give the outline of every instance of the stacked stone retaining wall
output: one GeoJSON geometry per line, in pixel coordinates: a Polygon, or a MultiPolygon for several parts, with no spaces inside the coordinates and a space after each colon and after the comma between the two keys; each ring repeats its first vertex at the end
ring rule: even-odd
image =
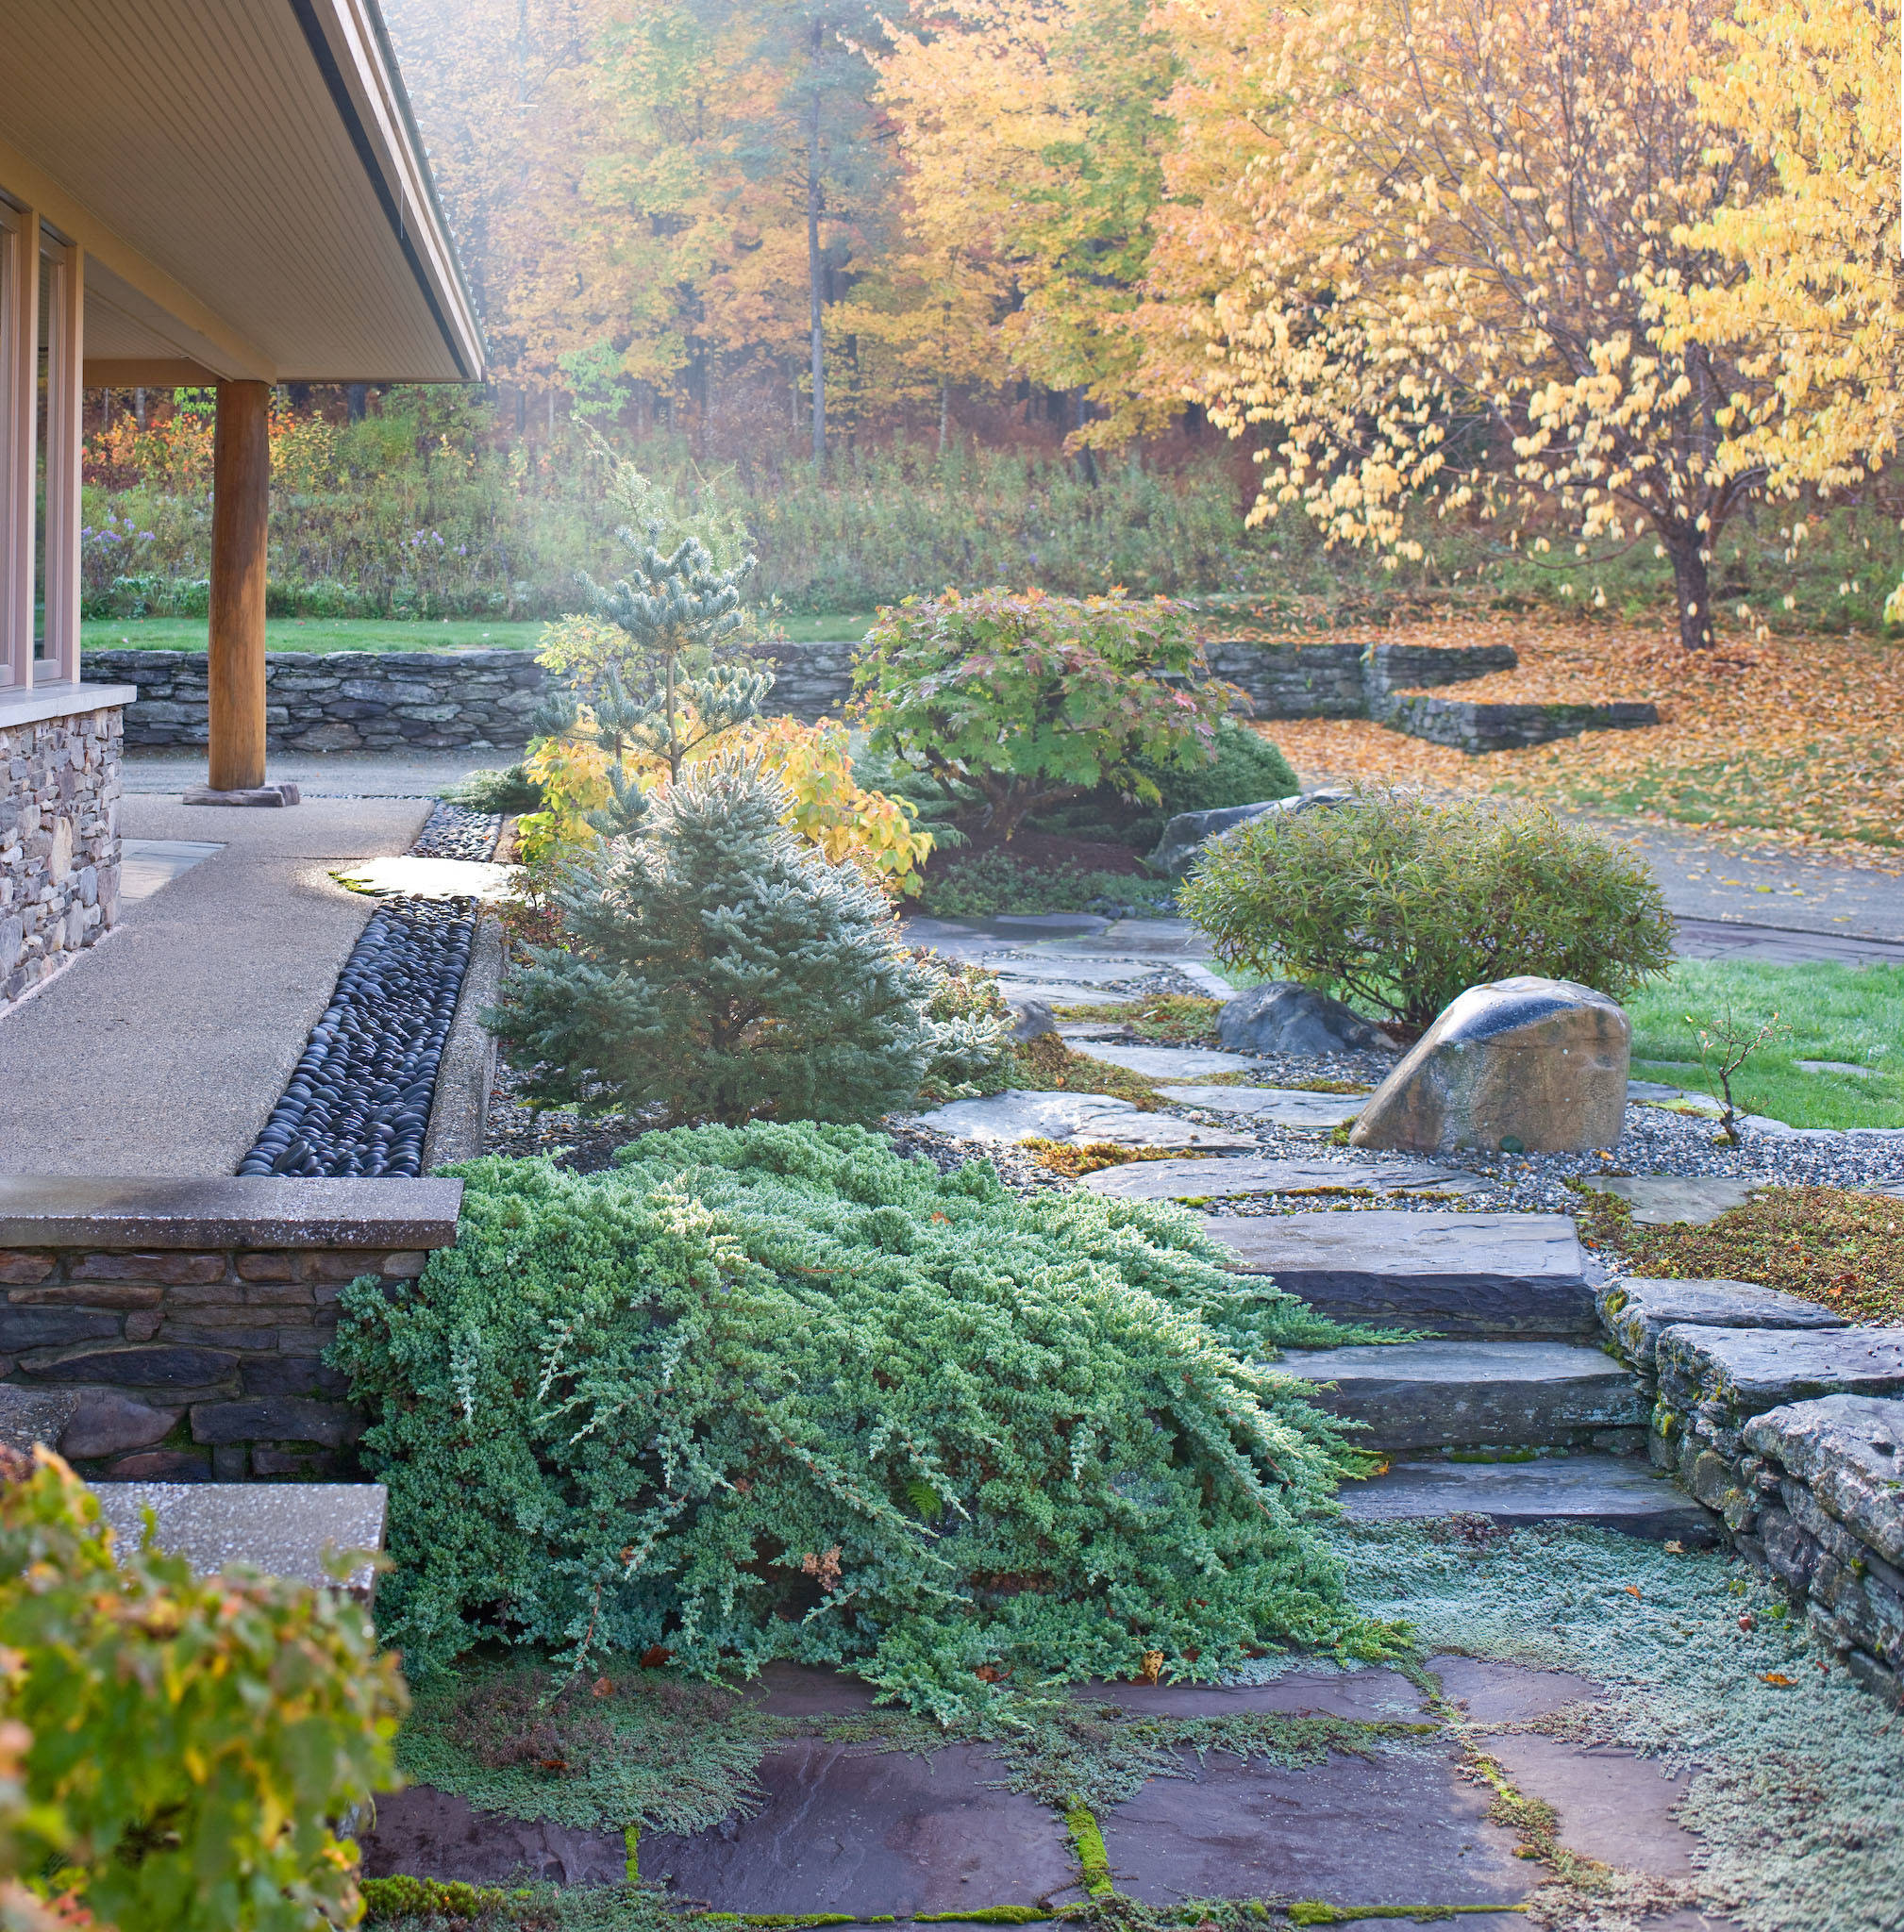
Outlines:
{"type": "Polygon", "coordinates": [[[364,1420],[345,1399],[344,1379],[322,1358],[334,1337],[343,1287],[363,1275],[400,1294],[422,1274],[431,1249],[454,1243],[460,1181],[241,1179],[153,1181],[12,1176],[0,1180],[0,1381],[39,1396],[49,1441],[92,1479],[193,1481],[321,1477],[345,1471],[364,1420]]]}
{"type": "Polygon", "coordinates": [[[1780,1585],[1820,1645],[1865,1687],[1892,1703],[1904,1703],[1904,1327],[1854,1327],[1821,1308],[1753,1285],[1730,1282],[1627,1282],[1603,1291],[1599,1305],[1609,1339],[1651,1393],[1650,1457],[1722,1521],[1738,1554],[1780,1585]]]}
{"type": "MultiPolygon", "coordinates": [[[[1515,654],[1510,645],[1418,646],[1362,640],[1278,643],[1219,639],[1206,646],[1211,671],[1243,691],[1252,716],[1265,720],[1368,717],[1410,734],[1476,752],[1535,742],[1581,731],[1657,723],[1652,705],[1481,705],[1433,695],[1431,690],[1514,667],[1515,654]]],[[[512,749],[526,741],[530,717],[543,697],[560,684],[527,650],[267,653],[267,734],[272,750],[350,752],[416,748],[512,749]]],[[[206,654],[105,649],[87,655],[91,675],[139,687],[140,701],[125,720],[125,743],[142,748],[196,747],[208,741],[206,654]]],[[[780,645],[772,709],[806,720],[842,715],[852,701],[855,642],[780,645]]]]}
{"type": "Polygon", "coordinates": [[[0,717],[0,1009],[29,991],[75,953],[98,941],[116,921],[118,905],[121,711],[110,707],[72,715],[45,717],[9,725],[0,717]]]}

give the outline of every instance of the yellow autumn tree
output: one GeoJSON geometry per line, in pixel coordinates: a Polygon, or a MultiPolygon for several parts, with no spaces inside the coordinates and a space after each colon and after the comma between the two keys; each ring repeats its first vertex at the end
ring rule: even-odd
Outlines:
{"type": "Polygon", "coordinates": [[[1894,0],[1742,0],[1734,15],[1718,25],[1725,67],[1695,89],[1712,127],[1776,173],[1778,192],[1714,210],[1688,238],[1746,273],[1709,286],[1689,288],[1671,308],[1688,339],[1745,358],[1776,388],[1781,407],[1776,413],[1738,426],[1729,458],[1738,466],[1762,463],[1782,479],[1833,489],[1862,482],[1896,453],[1904,391],[1904,258],[1900,258],[1899,12],[1894,0]]]}
{"type": "Polygon", "coordinates": [[[1776,411],[1776,394],[1754,360],[1695,339],[1668,346],[1660,305],[1671,291],[1722,286],[1744,272],[1690,235],[1718,209],[1754,205],[1770,183],[1770,168],[1742,143],[1715,149],[1696,108],[1695,83],[1716,70],[1718,0],[1322,0],[1301,12],[1262,0],[1204,0],[1180,42],[1187,71],[1171,105],[1181,130],[1153,275],[1158,299],[1148,317],[1156,364],[1234,434],[1265,425],[1269,445],[1256,519],[1298,505],[1336,540],[1420,555],[1407,514],[1419,506],[1566,529],[1577,545],[1650,539],[1672,559],[1681,641],[1695,649],[1712,641],[1708,566],[1719,531],[1765,474],[1721,460],[1729,436],[1776,411]]]}
{"type": "MultiPolygon", "coordinates": [[[[891,50],[877,58],[880,103],[895,124],[904,164],[904,248],[919,294],[891,333],[913,329],[930,356],[942,341],[948,367],[1020,375],[1110,411],[1117,435],[1157,416],[1134,381],[1141,350],[1130,325],[1143,286],[1170,127],[1160,111],[1174,73],[1168,37],[1151,19],[1148,0],[919,0],[909,26],[890,29],[891,50]]],[[[1162,415],[1182,407],[1175,396],[1162,400],[1162,415]]]]}

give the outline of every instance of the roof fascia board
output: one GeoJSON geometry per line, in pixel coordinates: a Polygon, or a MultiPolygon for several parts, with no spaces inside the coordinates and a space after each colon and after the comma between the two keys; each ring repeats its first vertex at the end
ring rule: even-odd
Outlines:
{"type": "Polygon", "coordinates": [[[428,305],[445,344],[467,381],[483,379],[484,344],[440,209],[381,18],[366,0],[289,0],[328,85],[367,174],[428,305]]]}
{"type": "Polygon", "coordinates": [[[143,256],[23,154],[0,141],[0,185],[44,218],[88,255],[159,308],[197,341],[178,345],[226,379],[279,380],[278,373],[264,353],[169,275],[143,256]]]}

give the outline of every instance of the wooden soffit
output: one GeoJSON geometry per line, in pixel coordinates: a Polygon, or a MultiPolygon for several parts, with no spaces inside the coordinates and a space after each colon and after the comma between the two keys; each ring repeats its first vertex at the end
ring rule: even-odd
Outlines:
{"type": "Polygon", "coordinates": [[[0,189],[88,252],[86,324],[89,383],[109,368],[192,368],[215,377],[318,381],[474,380],[483,374],[483,346],[375,0],[0,0],[0,189]]]}

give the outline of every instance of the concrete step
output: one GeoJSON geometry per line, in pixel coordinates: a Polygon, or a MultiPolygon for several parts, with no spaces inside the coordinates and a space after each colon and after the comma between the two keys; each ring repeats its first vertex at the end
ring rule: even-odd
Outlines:
{"type": "Polygon", "coordinates": [[[1328,1386],[1316,1399],[1329,1412],[1365,1425],[1358,1442],[1378,1449],[1578,1447],[1629,1450],[1642,1442],[1648,1411],[1635,1376],[1598,1348],[1554,1341],[1511,1341],[1459,1340],[1284,1352],[1283,1365],[1293,1374],[1328,1386]]]}
{"type": "Polygon", "coordinates": [[[1713,1546],[1722,1540],[1723,1523],[1641,1457],[1585,1453],[1512,1461],[1426,1460],[1395,1462],[1384,1474],[1343,1488],[1339,1497],[1350,1521],[1365,1523],[1438,1519],[1457,1515],[1484,1517],[1506,1528],[1550,1524],[1610,1528],[1652,1541],[1676,1540],[1689,1546],[1713,1546]]]}
{"type": "Polygon", "coordinates": [[[1238,1272],[1268,1274],[1287,1291],[1339,1319],[1477,1338],[1575,1337],[1599,1334],[1594,1293],[1600,1272],[1580,1247],[1572,1220],[1562,1215],[1371,1209],[1205,1219],[1204,1230],[1233,1252],[1238,1272]]]}
{"type": "Polygon", "coordinates": [[[161,1551],[184,1557],[202,1576],[240,1563],[268,1574],[318,1587],[335,1586],[368,1605],[376,1583],[375,1557],[383,1548],[389,1492],[382,1484],[299,1483],[178,1483],[130,1481],[93,1484],[102,1517],[120,1540],[137,1545],[148,1508],[155,1517],[155,1542],[161,1551]],[[357,1559],[342,1577],[330,1567],[337,1557],[357,1559]]]}

